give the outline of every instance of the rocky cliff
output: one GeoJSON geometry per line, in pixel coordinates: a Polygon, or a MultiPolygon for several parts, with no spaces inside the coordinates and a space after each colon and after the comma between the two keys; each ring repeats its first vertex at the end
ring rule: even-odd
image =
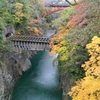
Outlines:
{"type": "MultiPolygon", "coordinates": [[[[30,54],[28,52],[24,52],[20,54],[18,53],[8,53],[4,54],[4,57],[5,61],[3,65],[4,66],[0,66],[0,100],[10,100],[13,89],[13,88],[15,84],[18,79],[23,73],[24,72],[30,68],[31,67],[31,63],[29,59],[30,58],[30,54]]],[[[31,55],[33,54],[32,52],[31,55]]]]}
{"type": "Polygon", "coordinates": [[[70,75],[67,73],[62,75],[60,72],[60,84],[62,88],[63,92],[62,98],[63,96],[62,100],[70,100],[72,99],[68,96],[67,92],[68,93],[73,85],[74,85],[74,81],[72,80],[71,79],[70,75]]]}

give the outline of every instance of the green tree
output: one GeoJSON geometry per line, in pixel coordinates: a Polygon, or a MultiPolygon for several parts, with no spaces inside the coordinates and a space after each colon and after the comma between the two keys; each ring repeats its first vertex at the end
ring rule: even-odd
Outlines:
{"type": "Polygon", "coordinates": [[[56,19],[52,21],[53,25],[57,27],[58,28],[61,26],[66,26],[67,22],[68,23],[70,16],[74,15],[75,13],[74,7],[68,7],[70,8],[66,8],[60,12],[60,17],[59,17],[56,19]]]}

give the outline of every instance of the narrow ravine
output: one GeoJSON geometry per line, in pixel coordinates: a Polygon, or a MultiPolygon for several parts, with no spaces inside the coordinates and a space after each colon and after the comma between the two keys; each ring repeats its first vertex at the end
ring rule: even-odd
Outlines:
{"type": "Polygon", "coordinates": [[[28,71],[24,73],[24,74],[19,80],[16,84],[12,95],[12,99],[10,100],[62,100],[62,91],[59,87],[59,75],[57,67],[58,62],[56,61],[53,65],[53,60],[58,56],[56,55],[52,57],[49,55],[49,51],[44,51],[46,52],[39,52],[33,57],[31,61],[32,63],[32,68],[28,71]]]}

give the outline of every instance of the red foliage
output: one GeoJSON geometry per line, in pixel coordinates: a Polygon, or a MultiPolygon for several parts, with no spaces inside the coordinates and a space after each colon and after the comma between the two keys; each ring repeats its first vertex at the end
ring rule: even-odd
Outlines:
{"type": "Polygon", "coordinates": [[[86,5],[86,2],[85,2],[78,4],[74,6],[74,9],[78,11],[83,9],[86,5]]]}
{"type": "MultiPolygon", "coordinates": [[[[72,19],[68,22],[67,27],[70,28],[71,28],[77,25],[79,25],[80,27],[80,22],[81,23],[84,22],[84,18],[85,19],[85,23],[88,21],[88,19],[86,20],[87,13],[83,12],[81,12],[77,13],[74,17],[73,15],[72,19]]],[[[83,24],[81,24],[82,26],[84,23],[83,23],[83,24]]]]}
{"type": "Polygon", "coordinates": [[[85,24],[88,24],[88,19],[86,18],[84,18],[82,22],[77,25],[80,27],[81,27],[85,24]]]}
{"type": "Polygon", "coordinates": [[[85,8],[86,4],[87,3],[82,3],[80,4],[79,4],[74,7],[77,12],[77,14],[72,17],[71,18],[68,23],[67,26],[68,28],[72,28],[77,25],[80,27],[81,27],[88,22],[88,19],[86,18],[87,16],[87,12],[83,10],[85,8]]]}

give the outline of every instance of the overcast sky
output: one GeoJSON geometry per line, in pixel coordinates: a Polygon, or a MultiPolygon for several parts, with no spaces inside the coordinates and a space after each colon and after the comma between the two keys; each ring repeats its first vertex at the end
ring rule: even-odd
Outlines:
{"type": "Polygon", "coordinates": [[[44,1],[48,4],[59,5],[70,5],[64,0],[46,0],[44,1]]]}

